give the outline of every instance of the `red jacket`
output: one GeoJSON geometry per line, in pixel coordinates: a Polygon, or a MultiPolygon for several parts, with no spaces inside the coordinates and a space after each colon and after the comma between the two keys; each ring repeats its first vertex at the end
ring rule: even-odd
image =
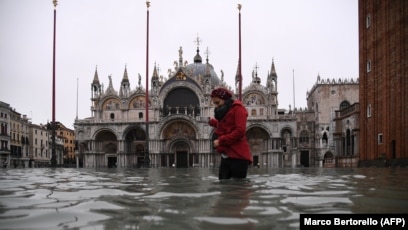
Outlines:
{"type": "Polygon", "coordinates": [[[218,135],[219,145],[216,149],[218,153],[223,153],[227,155],[232,158],[244,159],[252,163],[252,157],[249,146],[246,136],[246,125],[248,113],[241,101],[235,100],[232,106],[223,119],[219,121],[213,118],[209,120],[209,125],[216,128],[215,133],[218,135]]]}

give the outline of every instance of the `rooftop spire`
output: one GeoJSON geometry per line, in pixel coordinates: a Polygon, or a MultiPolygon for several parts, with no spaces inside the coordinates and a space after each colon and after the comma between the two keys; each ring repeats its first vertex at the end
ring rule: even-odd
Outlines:
{"type": "Polygon", "coordinates": [[[129,82],[129,80],[127,70],[127,65],[125,65],[124,75],[123,78],[122,82],[126,82],[124,81],[129,82]]]}
{"type": "Polygon", "coordinates": [[[127,71],[127,67],[125,64],[125,69],[123,78],[122,80],[120,89],[119,94],[120,97],[125,97],[126,99],[129,95],[130,91],[130,84],[127,71]]]}
{"type": "Polygon", "coordinates": [[[156,66],[156,62],[154,66],[153,74],[152,78],[158,78],[158,71],[156,66]]]}
{"type": "Polygon", "coordinates": [[[272,63],[271,68],[270,75],[276,75],[274,76],[278,75],[276,73],[274,62],[274,59],[272,59],[272,63]]]}
{"type": "Polygon", "coordinates": [[[99,80],[97,69],[97,65],[96,67],[93,81],[93,84],[99,84],[100,83],[99,80]]]}

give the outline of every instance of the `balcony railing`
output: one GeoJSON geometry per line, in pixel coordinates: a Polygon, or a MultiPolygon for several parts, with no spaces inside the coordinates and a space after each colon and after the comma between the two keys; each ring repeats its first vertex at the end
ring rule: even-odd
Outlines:
{"type": "Polygon", "coordinates": [[[359,103],[356,103],[354,104],[349,107],[339,111],[336,111],[336,118],[347,116],[353,113],[359,112],[359,103]]]}

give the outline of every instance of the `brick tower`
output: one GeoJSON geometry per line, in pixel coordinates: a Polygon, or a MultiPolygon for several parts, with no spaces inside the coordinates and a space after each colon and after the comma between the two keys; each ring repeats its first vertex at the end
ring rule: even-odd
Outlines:
{"type": "Polygon", "coordinates": [[[408,1],[402,0],[359,0],[359,61],[360,85],[359,89],[360,111],[360,141],[359,146],[361,164],[372,165],[375,161],[377,166],[406,165],[408,156],[408,40],[408,1]]]}

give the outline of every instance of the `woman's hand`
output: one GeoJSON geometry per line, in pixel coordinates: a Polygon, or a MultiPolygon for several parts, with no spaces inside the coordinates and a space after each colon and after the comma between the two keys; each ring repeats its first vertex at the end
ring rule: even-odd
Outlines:
{"type": "Polygon", "coordinates": [[[213,141],[213,145],[215,149],[216,148],[219,146],[219,140],[217,139],[213,141]]]}

